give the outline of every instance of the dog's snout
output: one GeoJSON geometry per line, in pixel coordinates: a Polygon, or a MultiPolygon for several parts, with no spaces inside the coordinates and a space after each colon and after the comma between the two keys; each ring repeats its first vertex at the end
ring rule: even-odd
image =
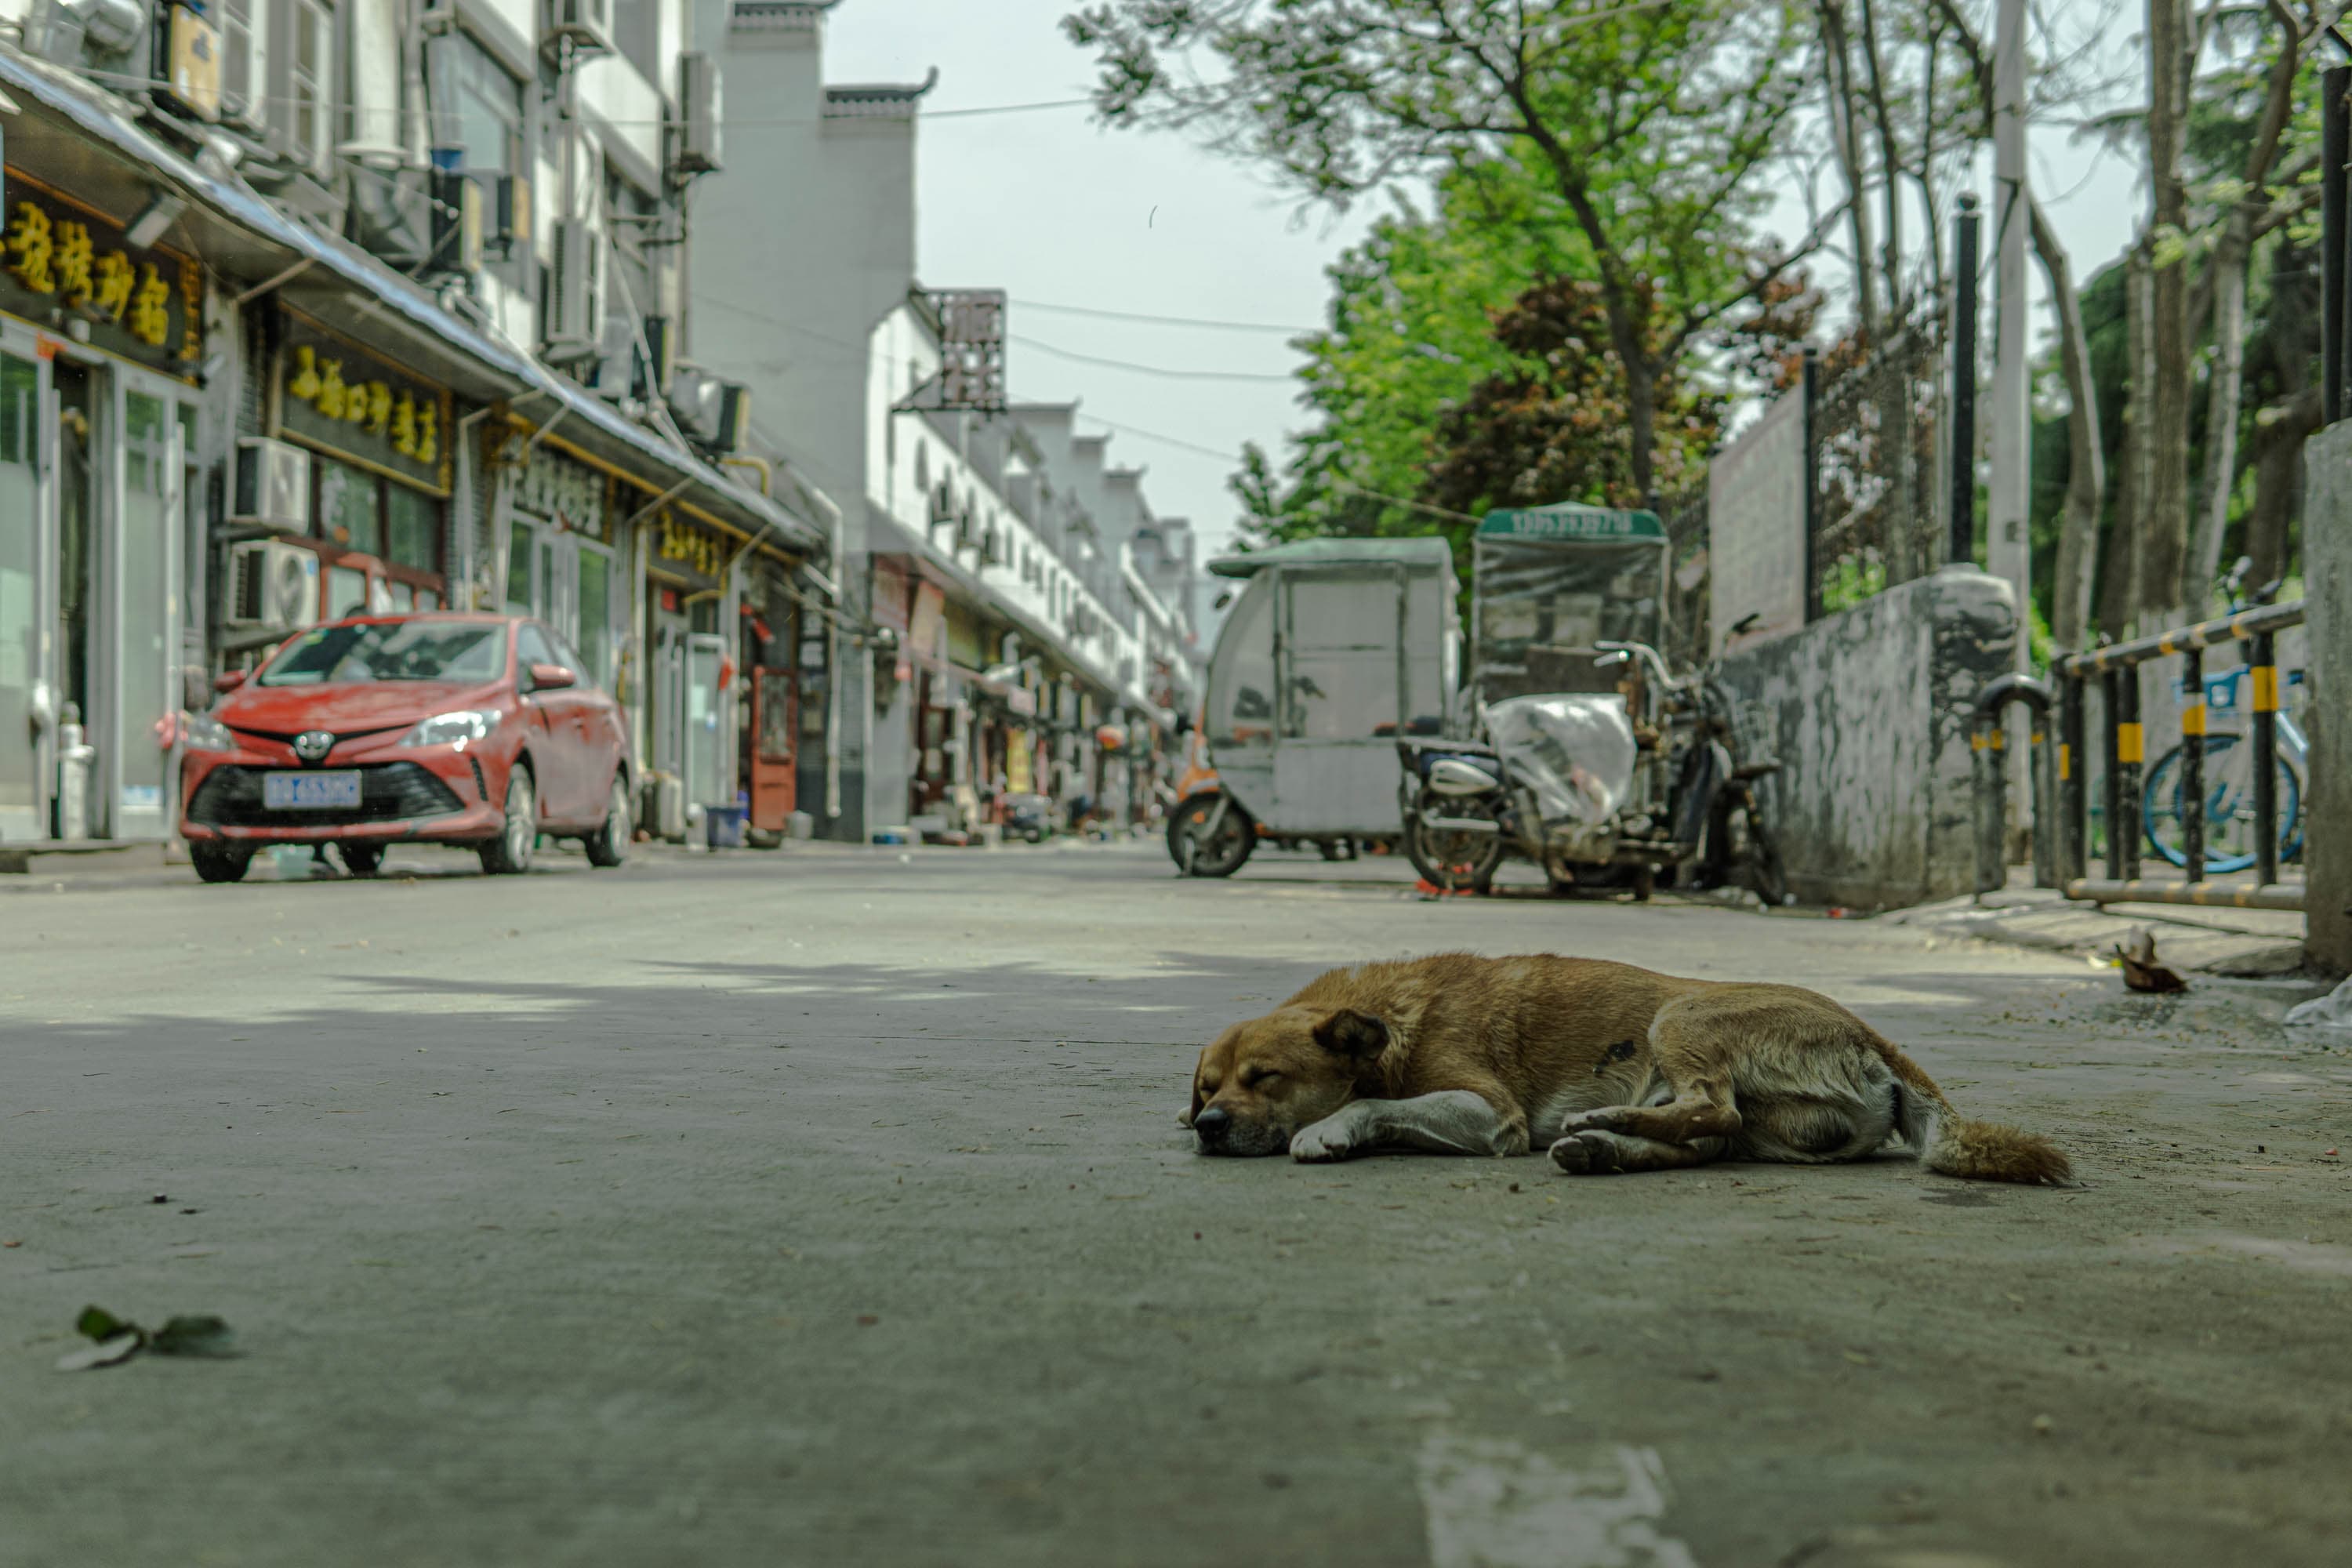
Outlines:
{"type": "Polygon", "coordinates": [[[1233,1119],[1229,1111],[1222,1108],[1212,1106],[1197,1113],[1193,1119],[1193,1131],[1205,1147],[1222,1142],[1231,1128],[1233,1119]]]}

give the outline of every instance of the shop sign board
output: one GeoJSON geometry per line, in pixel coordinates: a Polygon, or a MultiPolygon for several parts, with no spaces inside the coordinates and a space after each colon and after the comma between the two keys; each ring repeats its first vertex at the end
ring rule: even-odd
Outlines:
{"type": "Polygon", "coordinates": [[[731,554],[727,541],[719,531],[664,510],[656,522],[652,549],[656,560],[673,569],[683,570],[714,581],[723,575],[731,554]]]}
{"type": "Polygon", "coordinates": [[[194,375],[205,354],[205,276],[197,261],[166,247],[133,247],[127,243],[122,224],[9,168],[0,187],[0,310],[60,331],[80,322],[91,345],[124,359],[184,379],[194,375]]]}
{"type": "Polygon", "coordinates": [[[596,469],[545,445],[526,446],[523,459],[510,471],[509,494],[515,509],[603,542],[610,542],[606,503],[606,478],[596,469]]]}
{"type": "Polygon", "coordinates": [[[296,311],[287,310],[274,373],[272,434],[440,497],[450,494],[453,468],[449,441],[451,405],[449,391],[415,378],[392,359],[352,342],[296,311]]]}

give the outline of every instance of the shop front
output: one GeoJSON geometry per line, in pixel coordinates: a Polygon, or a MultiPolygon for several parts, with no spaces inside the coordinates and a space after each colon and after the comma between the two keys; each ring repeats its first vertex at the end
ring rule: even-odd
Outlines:
{"type": "Polygon", "coordinates": [[[287,307],[277,311],[264,436],[308,453],[308,529],[276,536],[319,556],[317,615],[323,618],[441,608],[451,602],[446,557],[453,475],[452,397],[448,388],[419,378],[394,359],[346,338],[309,315],[287,307]]]}
{"type": "Polygon", "coordinates": [[[167,247],[131,245],[123,221],[11,169],[5,171],[0,244],[0,841],[163,837],[173,830],[175,721],[201,660],[190,658],[185,637],[202,628],[201,466],[214,452],[213,404],[196,384],[207,349],[204,271],[193,258],[167,247]]]}
{"type": "Polygon", "coordinates": [[[631,705],[622,667],[630,600],[614,493],[619,481],[563,451],[514,434],[504,450],[493,455],[492,470],[504,478],[492,510],[502,535],[499,600],[507,613],[541,619],[569,642],[584,662],[580,678],[631,705]]]}
{"type": "Polygon", "coordinates": [[[802,727],[800,675],[795,661],[800,644],[801,607],[779,563],[762,560],[747,567],[737,616],[740,640],[739,664],[746,672],[742,724],[738,742],[740,784],[748,802],[750,829],[760,835],[779,836],[788,832],[792,816],[799,807],[799,761],[802,727]]]}
{"type": "Polygon", "coordinates": [[[642,524],[646,601],[643,644],[646,648],[646,755],[657,794],[674,792],[676,810],[664,812],[668,828],[681,833],[712,805],[732,806],[738,793],[733,760],[737,724],[732,694],[736,665],[730,647],[728,574],[733,550],[721,531],[665,508],[642,524]]]}

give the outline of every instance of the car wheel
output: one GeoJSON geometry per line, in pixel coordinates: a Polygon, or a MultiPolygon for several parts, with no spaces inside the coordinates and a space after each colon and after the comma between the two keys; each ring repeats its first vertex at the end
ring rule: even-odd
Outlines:
{"type": "Polygon", "coordinates": [[[535,789],[530,771],[519,762],[510,771],[506,796],[504,817],[499,837],[479,846],[480,859],[486,875],[519,874],[529,870],[538,834],[535,789]]]}
{"type": "Polygon", "coordinates": [[[385,856],[385,847],[381,845],[365,845],[347,843],[339,846],[341,857],[348,872],[354,878],[372,878],[378,874],[385,856]]]}
{"type": "Polygon", "coordinates": [[[199,842],[189,845],[193,865],[201,880],[207,883],[232,883],[241,880],[247,872],[254,852],[249,848],[231,844],[199,842]]]}
{"type": "Polygon", "coordinates": [[[621,865],[625,858],[634,830],[630,809],[629,793],[625,779],[617,774],[611,787],[607,814],[601,826],[583,839],[583,847],[590,865],[600,868],[613,868],[621,865]]]}

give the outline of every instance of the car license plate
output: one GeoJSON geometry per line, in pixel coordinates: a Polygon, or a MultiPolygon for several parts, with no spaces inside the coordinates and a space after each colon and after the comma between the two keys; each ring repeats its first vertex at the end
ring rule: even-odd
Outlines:
{"type": "Polygon", "coordinates": [[[275,772],[264,776],[264,806],[275,810],[311,810],[358,807],[362,801],[361,774],[356,769],[310,773],[275,772]]]}

